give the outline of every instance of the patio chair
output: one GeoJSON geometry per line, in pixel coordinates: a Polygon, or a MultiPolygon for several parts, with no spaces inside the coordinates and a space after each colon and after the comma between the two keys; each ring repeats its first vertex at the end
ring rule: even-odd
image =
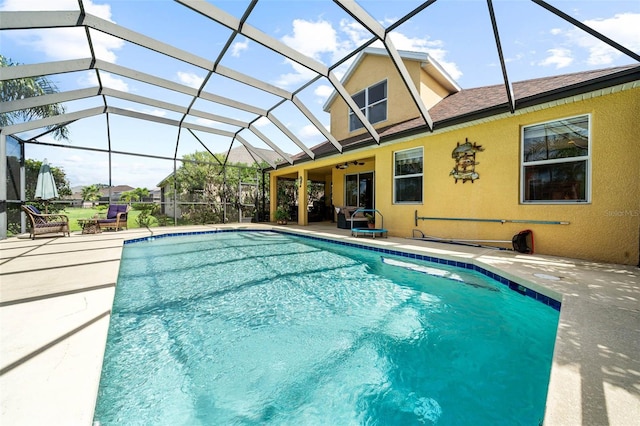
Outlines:
{"type": "Polygon", "coordinates": [[[367,227],[368,220],[361,211],[354,215],[359,208],[354,206],[346,206],[344,207],[339,207],[337,210],[337,227],[341,229],[350,229],[362,227],[367,227]]]}
{"type": "Polygon", "coordinates": [[[36,235],[50,234],[55,233],[70,236],[68,216],[61,214],[42,214],[35,206],[29,205],[24,205],[20,207],[27,215],[31,224],[30,229],[30,238],[34,240],[36,235]]]}
{"type": "Polygon", "coordinates": [[[106,218],[102,219],[98,219],[98,223],[101,229],[107,229],[105,228],[114,229],[117,231],[120,229],[127,229],[127,218],[129,209],[129,205],[123,205],[113,204],[108,207],[106,218]]]}

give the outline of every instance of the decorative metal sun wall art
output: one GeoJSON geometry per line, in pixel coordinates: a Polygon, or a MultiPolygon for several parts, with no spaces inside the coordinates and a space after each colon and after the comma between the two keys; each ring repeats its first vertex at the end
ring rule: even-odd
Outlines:
{"type": "Polygon", "coordinates": [[[469,180],[473,183],[475,179],[479,179],[479,175],[475,170],[475,165],[480,164],[476,160],[476,152],[484,151],[484,148],[476,143],[468,141],[468,138],[465,138],[465,143],[457,143],[457,147],[452,151],[452,157],[455,161],[455,165],[450,174],[455,180],[455,184],[459,179],[464,183],[469,180]]]}

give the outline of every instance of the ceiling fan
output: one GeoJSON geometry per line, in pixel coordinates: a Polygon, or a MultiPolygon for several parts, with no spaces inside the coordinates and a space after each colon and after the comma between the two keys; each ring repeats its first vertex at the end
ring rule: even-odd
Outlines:
{"type": "Polygon", "coordinates": [[[348,162],[344,162],[346,163],[336,165],[336,169],[341,169],[341,170],[345,169],[349,167],[349,165],[362,165],[366,164],[363,162],[355,161],[352,161],[348,162]]]}

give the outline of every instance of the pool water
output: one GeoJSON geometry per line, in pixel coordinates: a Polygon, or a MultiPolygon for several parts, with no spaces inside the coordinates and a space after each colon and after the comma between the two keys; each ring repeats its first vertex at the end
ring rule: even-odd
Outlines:
{"type": "Polygon", "coordinates": [[[273,232],[229,232],[205,235],[166,238],[125,245],[111,319],[94,421],[99,424],[210,425],[432,425],[538,425],[543,418],[558,312],[479,273],[273,232]]]}

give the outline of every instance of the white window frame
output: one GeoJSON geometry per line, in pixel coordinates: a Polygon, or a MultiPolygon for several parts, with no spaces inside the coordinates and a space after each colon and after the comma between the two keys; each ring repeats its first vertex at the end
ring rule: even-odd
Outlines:
{"type": "Polygon", "coordinates": [[[424,181],[424,146],[419,146],[403,150],[395,151],[393,154],[393,186],[392,190],[393,198],[393,204],[406,205],[417,204],[415,205],[423,204],[424,200],[424,192],[425,188],[424,181]],[[420,150],[421,154],[422,164],[422,171],[418,173],[396,176],[396,158],[398,154],[414,150],[420,150]],[[397,200],[396,187],[396,182],[400,179],[413,178],[420,177],[422,185],[421,188],[420,200],[410,201],[401,201],[397,200]]]}
{"type": "MultiPolygon", "coordinates": [[[[366,88],[352,95],[352,98],[364,92],[365,98],[364,105],[361,111],[370,122],[372,124],[386,121],[388,118],[388,82],[387,79],[385,79],[373,84],[366,88]],[[376,101],[372,103],[369,103],[369,90],[383,83],[385,84],[385,89],[386,95],[383,99],[376,101]],[[373,107],[384,102],[386,103],[384,118],[375,122],[371,122],[369,114],[369,110],[373,107]]],[[[355,114],[351,108],[349,108],[348,120],[349,126],[349,132],[357,131],[365,127],[361,122],[359,127],[352,127],[352,119],[355,114]]]]}
{"type": "Polygon", "coordinates": [[[592,117],[589,113],[572,116],[559,118],[542,122],[529,124],[521,127],[520,142],[520,204],[560,204],[564,205],[571,204],[586,204],[591,203],[592,159],[593,146],[592,133],[592,117]],[[568,120],[586,117],[588,126],[587,128],[588,148],[587,155],[578,156],[545,160],[538,160],[525,162],[525,130],[531,127],[568,120]],[[526,168],[532,166],[560,164],[566,164],[573,162],[586,162],[585,169],[585,200],[570,199],[564,200],[526,200],[526,168]]]}

